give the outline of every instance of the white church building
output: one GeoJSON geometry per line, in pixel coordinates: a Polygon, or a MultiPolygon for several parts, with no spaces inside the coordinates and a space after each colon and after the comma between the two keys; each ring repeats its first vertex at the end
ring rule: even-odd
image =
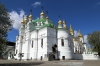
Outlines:
{"type": "Polygon", "coordinates": [[[15,55],[15,57],[14,55],[15,59],[20,60],[47,60],[45,61],[52,60],[57,60],[55,59],[63,60],[74,59],[91,60],[96,60],[98,59],[98,55],[95,55],[95,54],[91,52],[90,54],[87,49],[87,45],[88,44],[84,43],[84,38],[79,29],[78,36],[76,37],[74,37],[74,29],[73,31],[71,24],[69,28],[67,27],[66,22],[67,21],[63,21],[59,18],[58,22],[58,26],[57,26],[49,19],[48,14],[47,14],[46,18],[43,10],[42,11],[40,14],[40,18],[34,19],[33,18],[32,11],[29,12],[31,12],[29,16],[28,15],[24,18],[23,19],[21,23],[21,26],[19,30],[19,35],[17,36],[16,37],[15,55]]]}

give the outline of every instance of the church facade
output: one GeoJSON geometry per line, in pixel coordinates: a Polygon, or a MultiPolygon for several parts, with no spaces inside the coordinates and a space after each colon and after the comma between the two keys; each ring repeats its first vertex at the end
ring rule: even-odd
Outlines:
{"type": "MultiPolygon", "coordinates": [[[[87,60],[88,59],[86,55],[88,52],[87,48],[87,44],[85,43],[84,42],[84,38],[79,29],[78,36],[76,37],[74,37],[74,29],[73,31],[71,24],[69,28],[66,26],[66,21],[62,21],[59,17],[58,26],[56,26],[49,18],[47,14],[46,18],[43,10],[42,11],[40,14],[40,18],[36,19],[33,19],[32,10],[29,16],[27,15],[24,20],[24,17],[21,23],[21,26],[19,30],[19,35],[17,36],[16,37],[15,55],[15,59],[30,60],[30,59],[33,60],[39,60],[58,59],[62,60],[71,59],[84,59],[84,56],[87,60]]],[[[90,58],[93,59],[93,57],[90,58]]]]}

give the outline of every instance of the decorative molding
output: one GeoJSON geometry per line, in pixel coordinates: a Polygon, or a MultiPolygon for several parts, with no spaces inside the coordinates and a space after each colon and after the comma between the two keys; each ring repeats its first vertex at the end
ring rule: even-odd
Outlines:
{"type": "Polygon", "coordinates": [[[33,40],[37,40],[37,38],[33,38],[33,40]]]}
{"type": "Polygon", "coordinates": [[[70,38],[65,38],[61,37],[56,39],[61,39],[68,40],[70,38]]]}

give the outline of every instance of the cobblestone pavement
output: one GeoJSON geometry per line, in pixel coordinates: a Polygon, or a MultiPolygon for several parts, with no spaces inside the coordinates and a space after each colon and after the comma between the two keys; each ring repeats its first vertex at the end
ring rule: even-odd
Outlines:
{"type": "Polygon", "coordinates": [[[0,66],[100,66],[100,60],[72,60],[58,61],[25,61],[11,60],[0,60],[0,66]]]}

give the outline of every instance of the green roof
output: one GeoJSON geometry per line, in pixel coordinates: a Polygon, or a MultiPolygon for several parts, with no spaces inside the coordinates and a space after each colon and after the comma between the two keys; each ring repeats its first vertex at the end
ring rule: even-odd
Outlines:
{"type": "Polygon", "coordinates": [[[40,18],[42,19],[37,19],[33,21],[35,22],[45,22],[46,20],[46,18],[40,18]]]}

